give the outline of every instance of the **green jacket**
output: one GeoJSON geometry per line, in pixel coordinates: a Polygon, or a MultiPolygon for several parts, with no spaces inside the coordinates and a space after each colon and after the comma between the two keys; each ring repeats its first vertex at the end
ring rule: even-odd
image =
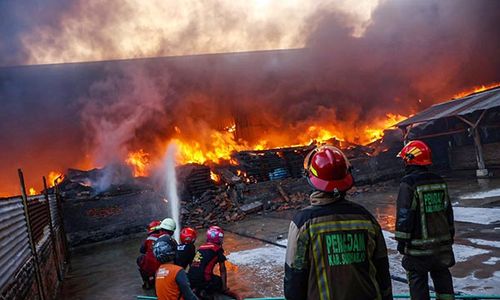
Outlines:
{"type": "Polygon", "coordinates": [[[395,238],[399,242],[398,250],[404,254],[414,256],[422,256],[439,255],[443,257],[444,263],[450,266],[454,264],[452,245],[455,231],[452,206],[448,194],[447,184],[441,177],[428,171],[425,167],[409,166],[406,171],[407,175],[402,178],[397,201],[397,213],[395,238]]]}
{"type": "Polygon", "coordinates": [[[380,226],[374,217],[362,206],[346,200],[342,196],[337,199],[331,195],[321,192],[314,192],[311,196],[311,205],[297,213],[290,225],[286,258],[284,287],[286,299],[316,299],[320,300],[365,299],[392,299],[392,291],[386,245],[380,226]]]}

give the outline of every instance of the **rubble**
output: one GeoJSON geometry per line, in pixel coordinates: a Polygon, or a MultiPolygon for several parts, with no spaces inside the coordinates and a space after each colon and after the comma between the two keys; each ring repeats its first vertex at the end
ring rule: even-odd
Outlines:
{"type": "Polygon", "coordinates": [[[248,214],[259,211],[263,209],[263,203],[260,201],[256,201],[245,205],[241,206],[241,209],[243,213],[248,214]]]}
{"type": "Polygon", "coordinates": [[[309,197],[310,188],[304,179],[293,179],[289,178],[281,180],[279,183],[271,182],[266,182],[243,185],[236,185],[229,187],[220,187],[216,190],[208,190],[201,197],[194,200],[185,200],[181,202],[182,209],[181,216],[183,224],[199,228],[203,228],[213,224],[223,224],[241,220],[247,215],[258,213],[265,211],[278,211],[290,209],[298,209],[307,206],[309,197]]]}
{"type": "Polygon", "coordinates": [[[293,147],[273,149],[249,151],[243,151],[237,152],[232,155],[233,160],[237,161],[240,170],[244,172],[246,176],[257,182],[281,179],[290,177],[297,178],[302,176],[303,162],[305,155],[315,146],[301,146],[297,147],[293,147]]]}
{"type": "Polygon", "coordinates": [[[182,198],[196,198],[201,196],[207,191],[215,189],[215,185],[210,176],[211,168],[205,165],[195,164],[185,164],[187,165],[178,166],[176,169],[177,176],[177,180],[179,184],[179,193],[182,198]]]}
{"type": "Polygon", "coordinates": [[[181,201],[181,216],[183,224],[198,228],[202,228],[215,223],[219,224],[237,221],[244,218],[245,214],[240,208],[240,206],[232,199],[227,191],[221,191],[217,192],[212,190],[208,190],[199,198],[194,201],[181,201]]]}

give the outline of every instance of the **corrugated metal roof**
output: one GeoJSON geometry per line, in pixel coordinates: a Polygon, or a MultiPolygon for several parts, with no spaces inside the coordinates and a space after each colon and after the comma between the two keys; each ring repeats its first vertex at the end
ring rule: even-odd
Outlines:
{"type": "Polygon", "coordinates": [[[500,106],[500,88],[496,88],[486,91],[474,94],[458,99],[434,105],[419,113],[395,125],[398,127],[404,127],[412,124],[430,121],[443,118],[460,115],[466,115],[474,112],[488,109],[500,106]]]}

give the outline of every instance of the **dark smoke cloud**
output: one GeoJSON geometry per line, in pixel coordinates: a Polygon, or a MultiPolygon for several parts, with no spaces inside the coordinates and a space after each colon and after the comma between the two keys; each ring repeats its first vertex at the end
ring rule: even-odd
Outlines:
{"type": "MultiPolygon", "coordinates": [[[[0,164],[0,192],[17,193],[16,168],[21,166],[32,179],[57,169],[98,166],[123,160],[128,151],[144,148],[155,157],[161,156],[167,140],[174,135],[174,126],[181,128],[183,137],[199,141],[207,139],[214,130],[220,130],[235,120],[238,126],[238,135],[251,144],[263,136],[273,136],[274,145],[291,144],[312,125],[329,125],[349,133],[388,113],[411,114],[471,86],[500,81],[500,31],[500,2],[496,1],[384,1],[373,13],[372,20],[362,37],[352,37],[354,29],[345,13],[319,11],[311,17],[304,31],[307,36],[307,49],[286,51],[179,57],[175,58],[45,66],[0,67],[0,140],[2,146],[0,164]]],[[[57,16],[50,16],[50,9],[39,5],[22,10],[17,2],[0,2],[0,20],[13,26],[1,26],[0,65],[21,64],[29,58],[19,36],[32,29],[33,23],[24,12],[43,15],[38,22],[59,26],[57,16]]],[[[71,10],[79,7],[74,4],[61,9],[71,10]]],[[[186,32],[186,39],[198,30],[186,32]]],[[[357,142],[357,136],[350,136],[351,141],[357,142]]]]}

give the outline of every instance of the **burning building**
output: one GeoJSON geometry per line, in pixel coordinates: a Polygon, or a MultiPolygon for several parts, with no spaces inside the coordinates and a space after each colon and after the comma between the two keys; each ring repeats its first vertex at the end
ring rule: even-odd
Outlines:
{"type": "Polygon", "coordinates": [[[498,169],[500,165],[500,153],[498,149],[500,142],[500,95],[500,86],[476,92],[469,95],[460,94],[457,99],[434,105],[423,111],[397,124],[403,131],[407,140],[418,139],[424,139],[430,144],[433,151],[434,161],[439,167],[450,169],[455,171],[476,169],[476,176],[481,177],[486,177],[490,175],[488,169],[498,169]]]}
{"type": "MultiPolygon", "coordinates": [[[[125,34],[117,22],[137,18],[131,1],[120,12],[128,17],[115,18],[106,4],[69,4],[52,10],[50,5],[18,8],[44,17],[36,22],[29,18],[18,20],[18,14],[3,13],[4,19],[24,24],[9,31],[2,25],[2,36],[11,37],[11,43],[0,44],[0,97],[3,106],[0,112],[0,139],[2,143],[0,166],[0,194],[17,194],[16,169],[21,166],[26,172],[28,186],[41,190],[31,179],[56,171],[61,173],[68,168],[89,169],[124,163],[128,164],[136,176],[153,175],[157,172],[168,142],[175,141],[179,144],[181,163],[219,163],[230,160],[233,152],[309,145],[313,141],[335,139],[354,144],[367,144],[381,137],[385,128],[426,107],[474,85],[498,81],[500,66],[498,55],[498,3],[494,1],[429,1],[374,1],[360,22],[346,9],[336,8],[332,5],[308,5],[308,18],[290,15],[270,19],[277,24],[252,23],[246,36],[263,43],[278,40],[290,31],[289,21],[300,19],[301,25],[296,27],[296,49],[166,57],[157,56],[194,52],[165,51],[185,47],[200,50],[200,46],[185,41],[203,41],[203,34],[223,36],[240,25],[238,20],[221,27],[211,23],[202,28],[196,24],[179,32],[177,42],[153,46],[142,41],[140,54],[128,55],[123,45],[139,45],[133,38],[145,36],[125,34]],[[104,29],[87,31],[87,16],[104,29]],[[144,49],[160,49],[145,54],[144,49]],[[33,13],[37,9],[44,10],[44,14],[33,13]],[[95,61],[116,58],[124,60],[95,61]]],[[[2,3],[1,12],[9,12],[16,3],[2,3]]],[[[210,52],[227,51],[232,49],[212,47],[210,52]]]]}

